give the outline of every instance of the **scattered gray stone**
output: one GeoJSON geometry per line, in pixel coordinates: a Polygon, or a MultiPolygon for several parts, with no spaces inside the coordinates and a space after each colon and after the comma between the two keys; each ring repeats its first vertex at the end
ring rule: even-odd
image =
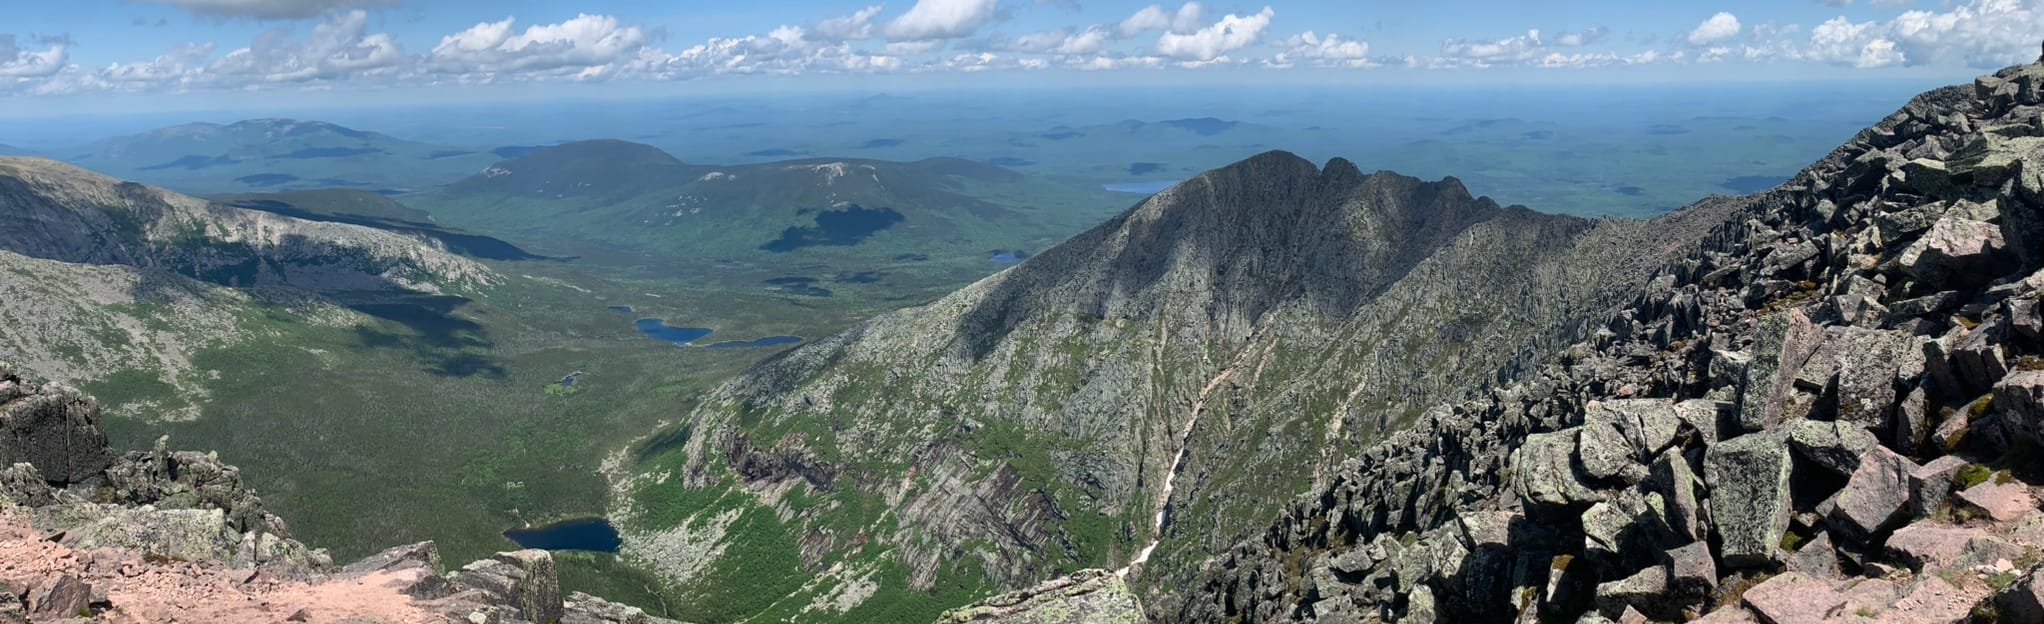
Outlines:
{"type": "Polygon", "coordinates": [[[1816,536],[1805,543],[1790,556],[1786,566],[1788,570],[1795,571],[1816,579],[1835,579],[1841,576],[1841,566],[1833,543],[1828,532],[1819,531],[1816,536]]]}

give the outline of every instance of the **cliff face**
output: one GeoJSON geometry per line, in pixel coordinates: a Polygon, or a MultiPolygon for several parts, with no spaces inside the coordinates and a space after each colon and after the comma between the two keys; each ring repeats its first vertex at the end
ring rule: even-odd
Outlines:
{"type": "Polygon", "coordinates": [[[153,451],[118,454],[108,448],[96,401],[62,385],[41,385],[0,364],[0,481],[0,622],[67,621],[83,615],[104,622],[232,622],[277,621],[420,623],[441,622],[658,624],[672,621],[648,617],[640,610],[577,593],[563,597],[550,554],[533,550],[504,553],[444,573],[432,542],[399,547],[345,566],[336,566],[325,553],[291,539],[285,522],[267,511],[236,469],[205,453],[167,450],[161,440],[153,451]]]}
{"type": "Polygon", "coordinates": [[[1149,553],[1136,585],[1188,579],[1200,560],[1245,536],[1291,495],[1328,476],[1321,470],[1382,432],[1588,333],[1585,314],[1616,303],[1615,294],[1635,291],[1663,255],[1699,239],[1719,203],[1652,223],[1588,220],[1542,214],[1473,197],[1454,179],[1430,183],[1390,173],[1364,174],[1342,159],[1321,166],[1275,151],[1194,178],[1051,250],[931,304],[883,316],[755,367],[711,395],[688,417],[678,443],[639,470],[619,469],[618,515],[627,527],[626,552],[691,588],[719,583],[720,552],[746,540],[785,539],[802,545],[796,574],[819,579],[798,591],[878,582],[922,590],[960,578],[1007,590],[1080,567],[1125,567],[1149,553]]]}
{"type": "Polygon", "coordinates": [[[2030,622],[2044,616],[2044,531],[2036,496],[2044,471],[2035,454],[2044,421],[2044,320],[2038,310],[2044,275],[2044,66],[2031,65],[1925,94],[1773,192],[1744,198],[1705,239],[1656,271],[1638,295],[1607,313],[1594,338],[1563,349],[1544,367],[1474,400],[1444,406],[1342,465],[1330,481],[1297,498],[1266,529],[1210,560],[1194,585],[1156,588],[1144,605],[1159,621],[1643,621],[1703,616],[1712,621],[1960,621],[1976,616],[2030,622]]]}

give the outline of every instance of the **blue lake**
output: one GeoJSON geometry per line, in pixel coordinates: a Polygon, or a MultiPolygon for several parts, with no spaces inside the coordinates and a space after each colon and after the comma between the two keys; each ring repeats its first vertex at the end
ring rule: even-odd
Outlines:
{"type": "Polygon", "coordinates": [[[503,535],[522,547],[549,550],[578,550],[615,553],[621,545],[621,539],[615,528],[605,518],[581,518],[535,527],[506,530],[503,535]]]}
{"type": "MultiPolygon", "coordinates": [[[[694,346],[693,343],[714,333],[714,329],[706,328],[673,326],[659,318],[644,318],[636,320],[634,325],[636,329],[652,338],[681,346],[694,346]]],[[[799,343],[804,340],[800,336],[767,336],[754,340],[728,341],[705,345],[706,348],[717,349],[758,348],[779,346],[799,343]]]]}
{"type": "Polygon", "coordinates": [[[1021,262],[1029,257],[1029,253],[1019,250],[995,250],[990,259],[993,262],[1000,264],[1016,264],[1021,262]]]}
{"type": "Polygon", "coordinates": [[[1103,184],[1103,188],[1112,192],[1132,193],[1149,195],[1154,194],[1179,183],[1179,180],[1163,180],[1157,181],[1103,184]]]}
{"type": "Polygon", "coordinates": [[[634,326],[640,331],[653,338],[685,346],[712,333],[713,329],[688,327],[679,327],[667,324],[664,320],[655,318],[645,318],[636,320],[634,326]]]}

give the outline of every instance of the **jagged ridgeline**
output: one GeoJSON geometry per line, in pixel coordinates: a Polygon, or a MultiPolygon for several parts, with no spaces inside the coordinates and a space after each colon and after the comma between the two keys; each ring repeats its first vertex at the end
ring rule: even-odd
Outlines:
{"type": "Polygon", "coordinates": [[[1662,269],[1626,304],[1609,312],[1595,338],[1563,349],[1545,366],[1474,400],[1434,410],[1414,426],[1344,464],[1329,481],[1296,499],[1253,538],[1212,558],[1195,584],[1151,586],[1144,605],[1160,621],[1541,621],[1882,622],[2044,622],[2044,516],[2037,503],[2044,410],[2044,319],[2038,314],[2044,275],[2044,66],[2030,65],[1925,94],[1772,192],[1746,198],[1702,242],[1662,269]]]}
{"type": "Polygon", "coordinates": [[[1146,584],[1188,579],[1203,560],[1263,526],[1277,507],[1326,476],[1325,469],[1431,406],[1503,377],[1591,330],[1590,316],[1642,288],[1649,269],[1698,242],[1730,204],[1717,202],[1656,221],[1594,220],[1548,215],[1471,196],[1456,179],[1427,182],[1390,173],[1365,174],[1339,158],[1320,168],[1289,153],[1272,152],[1191,179],[1016,267],[927,305],[892,313],[762,364],[715,391],[663,443],[640,450],[638,469],[620,471],[616,514],[626,527],[626,553],[664,574],[705,611],[680,615],[704,620],[782,616],[869,621],[927,617],[991,591],[1016,588],[1082,568],[1126,566],[1150,545],[1160,509],[1170,508],[1161,541],[1137,578],[1146,584]]]}

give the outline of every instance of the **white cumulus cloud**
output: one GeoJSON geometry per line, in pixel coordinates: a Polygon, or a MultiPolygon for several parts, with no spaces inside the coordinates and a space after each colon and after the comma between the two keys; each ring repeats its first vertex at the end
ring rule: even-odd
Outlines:
{"type": "Polygon", "coordinates": [[[1228,14],[1214,24],[1190,33],[1167,32],[1160,37],[1157,44],[1158,52],[1166,56],[1197,61],[1213,61],[1225,54],[1257,43],[1268,28],[1274,13],[1273,9],[1267,6],[1257,13],[1249,15],[1228,14]]]}
{"type": "Polygon", "coordinates": [[[1269,64],[1276,66],[1290,66],[1298,60],[1309,60],[1325,66],[1370,67],[1375,65],[1369,58],[1370,47],[1367,42],[1343,38],[1333,32],[1322,37],[1311,30],[1282,42],[1287,51],[1275,55],[1269,64]]]}
{"type": "Polygon", "coordinates": [[[262,34],[248,47],[230,51],[207,69],[208,78],[218,80],[264,82],[303,82],[313,80],[343,79],[399,66],[409,61],[390,34],[367,34],[367,17],[364,11],[356,10],[348,13],[334,16],[317,26],[309,37],[303,41],[295,40],[290,29],[272,29],[262,34]]]}
{"type": "Polygon", "coordinates": [[[884,32],[889,38],[899,40],[953,39],[970,36],[997,17],[997,0],[918,0],[913,7],[887,24],[884,32]]]}
{"type": "Polygon", "coordinates": [[[1866,68],[1958,62],[1980,70],[2027,62],[2036,58],[2039,27],[2044,24],[2044,3],[2037,0],[1972,0],[1944,11],[1910,10],[1886,22],[1855,22],[1839,16],[1814,28],[1802,59],[1866,68]]]}
{"type": "Polygon", "coordinates": [[[1009,51],[1040,54],[1079,55],[1093,54],[1103,49],[1110,39],[1110,32],[1106,28],[1095,26],[1082,31],[1070,27],[1028,34],[1009,41],[999,42],[999,46],[1009,51]]]}
{"type": "Polygon", "coordinates": [[[32,51],[19,48],[15,35],[7,34],[0,34],[0,78],[40,78],[55,74],[66,66],[68,55],[68,45],[64,43],[54,43],[42,51],[32,51]]]}
{"type": "Polygon", "coordinates": [[[428,65],[434,71],[451,74],[486,74],[535,72],[574,73],[584,77],[595,75],[584,70],[626,62],[638,57],[650,39],[641,26],[622,24],[615,16],[582,14],[560,23],[530,26],[522,32],[515,31],[515,18],[481,23],[461,32],[443,37],[428,56],[428,65]]]}
{"type": "Polygon", "coordinates": [[[1731,38],[1739,34],[1742,29],[1741,23],[1734,14],[1727,12],[1718,12],[1701,23],[1687,34],[1686,41],[1692,45],[1699,46],[1708,46],[1731,38]]]}
{"type": "Polygon", "coordinates": [[[1176,11],[1167,11],[1163,6],[1154,4],[1144,7],[1119,24],[1119,31],[1124,36],[1131,36],[1145,32],[1157,30],[1183,34],[1191,33],[1199,29],[1205,22],[1203,5],[1196,1],[1183,3],[1176,11]]]}
{"type": "Polygon", "coordinates": [[[879,4],[863,8],[850,15],[822,21],[809,31],[813,37],[829,41],[859,40],[871,38],[874,33],[874,20],[883,9],[879,4]]]}

